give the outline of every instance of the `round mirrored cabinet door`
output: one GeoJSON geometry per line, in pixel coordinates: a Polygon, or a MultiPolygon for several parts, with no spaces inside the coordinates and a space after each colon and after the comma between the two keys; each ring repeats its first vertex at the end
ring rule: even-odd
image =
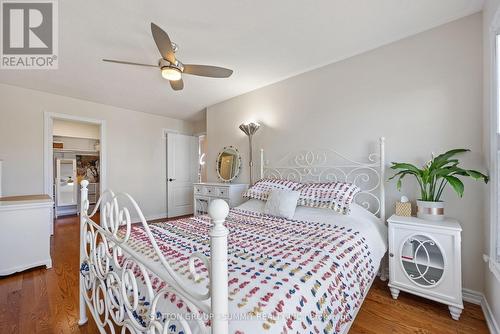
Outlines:
{"type": "Polygon", "coordinates": [[[414,235],[406,240],[402,245],[400,257],[403,269],[409,279],[419,286],[430,287],[437,285],[443,276],[444,272],[444,259],[442,251],[435,241],[428,237],[423,235],[414,235]]]}
{"type": "Polygon", "coordinates": [[[236,178],[240,172],[241,166],[241,158],[239,152],[235,147],[230,146],[224,148],[219,154],[217,160],[217,172],[218,176],[221,180],[225,182],[229,182],[236,178]]]}

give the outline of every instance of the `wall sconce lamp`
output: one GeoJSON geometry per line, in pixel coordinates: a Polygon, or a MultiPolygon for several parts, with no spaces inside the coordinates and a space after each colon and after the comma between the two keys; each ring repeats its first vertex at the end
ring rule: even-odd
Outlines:
{"type": "Polygon", "coordinates": [[[250,185],[253,185],[253,155],[252,153],[253,149],[252,144],[252,138],[253,136],[257,131],[260,128],[260,124],[253,122],[249,122],[251,123],[244,123],[239,126],[239,129],[245,133],[248,136],[249,140],[249,156],[250,178],[250,185]]]}

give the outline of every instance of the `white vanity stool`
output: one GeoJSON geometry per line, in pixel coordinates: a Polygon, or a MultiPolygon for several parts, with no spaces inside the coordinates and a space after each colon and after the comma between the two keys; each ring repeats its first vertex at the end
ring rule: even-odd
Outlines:
{"type": "Polygon", "coordinates": [[[412,217],[405,217],[393,215],[388,219],[389,229],[389,271],[390,277],[389,286],[393,298],[397,299],[401,290],[448,305],[451,316],[454,320],[458,320],[463,309],[462,292],[461,253],[461,233],[462,229],[458,221],[448,218],[443,221],[430,221],[412,217]]]}

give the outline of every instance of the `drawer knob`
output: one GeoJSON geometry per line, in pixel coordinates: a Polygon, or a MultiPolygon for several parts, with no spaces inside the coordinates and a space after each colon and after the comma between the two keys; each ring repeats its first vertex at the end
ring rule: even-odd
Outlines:
{"type": "Polygon", "coordinates": [[[389,255],[391,258],[394,257],[394,253],[389,253],[389,255]]]}

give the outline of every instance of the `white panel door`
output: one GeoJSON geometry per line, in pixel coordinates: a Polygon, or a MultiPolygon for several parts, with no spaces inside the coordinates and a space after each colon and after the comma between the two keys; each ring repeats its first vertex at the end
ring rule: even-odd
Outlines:
{"type": "Polygon", "coordinates": [[[193,183],[197,181],[198,165],[198,137],[172,133],[167,133],[167,213],[168,217],[174,217],[193,213],[193,183]]]}

